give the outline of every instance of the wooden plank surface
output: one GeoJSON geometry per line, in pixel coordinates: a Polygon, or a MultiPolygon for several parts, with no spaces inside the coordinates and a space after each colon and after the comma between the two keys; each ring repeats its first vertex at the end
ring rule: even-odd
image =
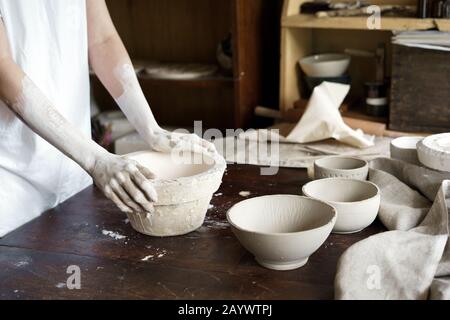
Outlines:
{"type": "Polygon", "coordinates": [[[215,206],[209,210],[204,226],[194,232],[184,236],[168,238],[155,238],[136,233],[126,221],[126,217],[121,213],[95,189],[89,188],[52,210],[0,240],[0,299],[32,299],[69,298],[90,299],[103,298],[144,299],[332,299],[336,262],[344,250],[357,241],[384,230],[378,221],[362,232],[351,235],[331,235],[318,251],[312,256],[305,267],[293,271],[279,272],[265,269],[256,264],[251,254],[244,250],[231,232],[225,217],[226,211],[234,204],[244,198],[239,195],[239,191],[251,191],[251,197],[269,194],[299,194],[303,184],[308,181],[306,171],[299,169],[281,169],[276,176],[261,176],[257,166],[230,165],[221,188],[211,203],[215,206]],[[81,270],[81,290],[68,290],[64,285],[67,278],[66,270],[69,265],[78,265],[81,270]],[[103,230],[112,231],[127,237],[121,240],[116,240],[103,234],[103,230]],[[148,255],[153,257],[143,262],[148,255]]]}
{"type": "Polygon", "coordinates": [[[414,132],[450,132],[450,52],[432,50],[410,47],[394,44],[392,47],[393,51],[390,99],[389,129],[401,131],[414,132]]]}
{"type": "MultiPolygon", "coordinates": [[[[346,29],[369,30],[367,24],[368,17],[363,16],[361,17],[340,17],[318,18],[314,15],[300,14],[282,18],[282,27],[301,28],[314,28],[337,29],[346,29]]],[[[436,26],[435,20],[431,18],[427,19],[423,19],[402,17],[383,17],[381,19],[381,30],[394,30],[399,31],[422,30],[434,29],[436,26]]]]}

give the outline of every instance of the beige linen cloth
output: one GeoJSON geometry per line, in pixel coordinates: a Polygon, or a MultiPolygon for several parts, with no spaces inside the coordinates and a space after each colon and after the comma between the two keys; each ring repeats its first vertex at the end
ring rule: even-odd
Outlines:
{"type": "Polygon", "coordinates": [[[369,180],[377,184],[381,191],[381,204],[379,218],[389,231],[372,236],[355,244],[345,251],[338,263],[335,281],[335,298],[340,299],[450,299],[450,247],[449,240],[450,173],[442,173],[396,160],[384,158],[372,160],[369,180]]]}

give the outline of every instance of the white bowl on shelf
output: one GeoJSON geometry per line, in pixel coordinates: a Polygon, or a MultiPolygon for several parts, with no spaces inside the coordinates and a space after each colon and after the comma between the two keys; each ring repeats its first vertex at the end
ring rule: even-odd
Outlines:
{"type": "Polygon", "coordinates": [[[346,234],[358,232],[370,225],[376,219],[380,205],[380,190],[373,182],[352,179],[336,178],[328,178],[326,179],[321,179],[310,182],[304,185],[302,189],[304,195],[316,199],[323,201],[334,207],[337,211],[337,220],[332,233],[346,234]]]}
{"type": "Polygon", "coordinates": [[[336,220],[336,210],[324,202],[296,195],[269,195],[245,200],[234,205],[227,213],[227,218],[235,235],[243,246],[254,255],[257,262],[264,267],[274,270],[291,270],[301,267],[307,263],[309,256],[315,252],[325,241],[331,232],[336,220]]]}
{"type": "Polygon", "coordinates": [[[351,58],[348,54],[330,53],[326,53],[324,54],[319,54],[310,56],[300,59],[299,63],[303,71],[307,76],[314,77],[339,77],[345,74],[349,66],[351,58]]]}

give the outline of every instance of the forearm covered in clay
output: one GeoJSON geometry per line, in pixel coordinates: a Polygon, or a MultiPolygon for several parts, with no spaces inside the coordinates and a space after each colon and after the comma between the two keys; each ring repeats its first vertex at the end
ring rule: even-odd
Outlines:
{"type": "Polygon", "coordinates": [[[109,153],[80,131],[60,114],[51,102],[12,59],[11,52],[3,24],[0,20],[0,99],[35,132],[62,152],[75,161],[92,176],[96,184],[104,193],[110,199],[124,212],[151,212],[153,208],[153,202],[157,201],[157,195],[150,181],[155,176],[146,168],[141,166],[135,161],[109,153]]]}
{"type": "Polygon", "coordinates": [[[0,97],[18,117],[22,119],[29,127],[43,138],[69,157],[78,163],[82,168],[91,173],[94,167],[95,159],[107,151],[96,144],[88,137],[84,136],[82,132],[63,117],[41,91],[23,72],[12,60],[4,59],[0,65],[0,97]]]}
{"type": "Polygon", "coordinates": [[[89,56],[91,67],[132,124],[144,139],[153,135],[153,131],[161,131],[154,117],[147,101],[141,88],[128,53],[113,24],[104,1],[100,1],[88,0],[88,24],[89,46],[89,56]]]}
{"type": "Polygon", "coordinates": [[[128,119],[144,140],[148,143],[149,147],[157,151],[168,152],[174,149],[192,150],[200,153],[207,152],[216,152],[213,144],[195,135],[168,132],[160,127],[155,119],[145,96],[142,90],[127,51],[114,26],[104,0],[88,0],[88,19],[89,53],[91,67],[117,103],[128,119]]]}

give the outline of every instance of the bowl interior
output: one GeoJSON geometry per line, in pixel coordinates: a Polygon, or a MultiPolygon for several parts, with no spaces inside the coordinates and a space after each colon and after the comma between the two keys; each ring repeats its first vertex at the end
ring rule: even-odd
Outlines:
{"type": "Polygon", "coordinates": [[[402,137],[392,140],[392,145],[398,148],[405,149],[416,149],[416,147],[417,143],[424,139],[422,138],[424,137],[402,137]]]}
{"type": "Polygon", "coordinates": [[[328,62],[343,62],[349,60],[349,56],[345,54],[317,54],[319,55],[315,55],[307,57],[306,57],[300,60],[301,63],[306,64],[314,64],[328,62]]]}
{"type": "Polygon", "coordinates": [[[156,174],[156,179],[176,179],[182,177],[188,177],[197,175],[207,171],[214,166],[214,160],[208,156],[195,153],[184,153],[182,156],[174,153],[165,153],[150,151],[146,151],[128,155],[128,157],[138,162],[149,169],[156,174]]]}
{"type": "Polygon", "coordinates": [[[449,153],[450,151],[450,133],[443,133],[441,134],[431,135],[423,140],[423,144],[429,148],[442,152],[449,153]]]}
{"type": "Polygon", "coordinates": [[[365,181],[346,179],[328,178],[330,179],[322,179],[313,181],[307,184],[303,188],[303,193],[307,196],[325,201],[334,202],[347,203],[363,201],[375,197],[379,192],[378,188],[372,183],[365,181]]]}
{"type": "Polygon", "coordinates": [[[316,161],[316,165],[317,165],[323,168],[334,169],[348,170],[361,168],[366,166],[367,162],[361,159],[360,159],[348,157],[325,157],[327,158],[323,158],[316,161]]]}
{"type": "Polygon", "coordinates": [[[248,231],[263,233],[291,233],[304,231],[322,227],[331,221],[336,214],[334,209],[325,203],[304,197],[291,195],[274,195],[254,198],[242,201],[231,208],[228,213],[228,218],[231,224],[240,229],[248,231]]]}

